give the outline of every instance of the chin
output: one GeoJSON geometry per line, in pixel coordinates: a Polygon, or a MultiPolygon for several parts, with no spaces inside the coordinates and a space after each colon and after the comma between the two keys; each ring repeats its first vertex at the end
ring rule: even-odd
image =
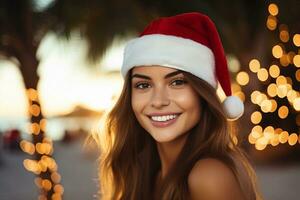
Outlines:
{"type": "Polygon", "coordinates": [[[176,140],[176,139],[180,138],[181,135],[182,135],[184,134],[169,135],[166,134],[162,132],[161,133],[157,133],[151,134],[151,135],[156,142],[161,143],[171,142],[176,140]]]}

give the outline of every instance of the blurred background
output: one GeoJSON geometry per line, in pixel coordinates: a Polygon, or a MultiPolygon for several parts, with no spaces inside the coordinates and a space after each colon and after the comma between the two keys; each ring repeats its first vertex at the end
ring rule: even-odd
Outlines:
{"type": "Polygon", "coordinates": [[[96,199],[98,194],[97,165],[98,151],[95,142],[85,139],[99,127],[99,120],[105,111],[113,105],[121,90],[122,80],[119,72],[123,56],[122,52],[126,41],[136,36],[154,18],[173,15],[185,12],[198,11],[209,15],[217,25],[227,55],[232,81],[232,92],[244,101],[246,109],[244,116],[238,120],[239,135],[234,136],[235,142],[244,148],[257,173],[260,188],[265,200],[299,199],[300,169],[300,137],[299,133],[300,117],[300,95],[299,91],[300,73],[300,1],[296,0],[264,0],[228,0],[162,0],[158,1],[142,0],[105,1],[95,0],[86,1],[74,0],[0,0],[0,200],[62,199],[71,200],[96,199]]]}

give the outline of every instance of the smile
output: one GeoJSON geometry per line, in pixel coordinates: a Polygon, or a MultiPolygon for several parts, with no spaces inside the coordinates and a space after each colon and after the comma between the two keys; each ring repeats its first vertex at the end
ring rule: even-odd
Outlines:
{"type": "Polygon", "coordinates": [[[164,122],[167,121],[174,119],[179,116],[178,114],[176,115],[171,115],[157,116],[151,116],[151,119],[154,121],[164,122]]]}
{"type": "Polygon", "coordinates": [[[176,122],[178,117],[179,117],[180,114],[172,114],[168,115],[157,115],[149,116],[150,119],[153,126],[160,128],[163,128],[171,125],[176,122]]]}

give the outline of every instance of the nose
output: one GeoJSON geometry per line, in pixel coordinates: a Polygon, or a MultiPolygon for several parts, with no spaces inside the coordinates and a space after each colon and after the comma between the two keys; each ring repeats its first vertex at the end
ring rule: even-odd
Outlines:
{"type": "Polygon", "coordinates": [[[168,106],[170,104],[170,100],[168,94],[168,93],[165,89],[161,88],[156,88],[153,92],[151,102],[151,106],[157,108],[162,108],[160,107],[168,106]]]}

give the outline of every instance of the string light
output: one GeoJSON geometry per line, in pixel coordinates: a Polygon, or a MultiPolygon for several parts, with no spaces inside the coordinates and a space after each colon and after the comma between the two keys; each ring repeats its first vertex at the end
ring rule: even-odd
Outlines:
{"type": "Polygon", "coordinates": [[[25,140],[23,140],[20,142],[20,146],[21,148],[24,152],[29,154],[32,155],[35,153],[35,147],[33,143],[32,145],[32,143],[25,140]]]}
{"type": "Polygon", "coordinates": [[[268,10],[271,15],[274,16],[278,15],[279,11],[278,6],[276,4],[272,3],[268,6],[268,10]]]}
{"type": "Polygon", "coordinates": [[[298,97],[296,98],[295,98],[293,102],[293,106],[296,111],[300,111],[300,98],[298,97]]]}
{"type": "MultiPolygon", "coordinates": [[[[271,53],[275,59],[268,69],[261,67],[260,61],[255,58],[249,61],[249,69],[252,73],[256,73],[257,79],[267,86],[266,93],[256,90],[251,92],[250,98],[252,103],[259,106],[259,110],[256,110],[250,115],[251,121],[254,126],[248,136],[248,142],[254,145],[255,149],[260,150],[264,150],[269,145],[275,147],[278,145],[287,143],[291,146],[295,145],[300,142],[300,134],[293,133],[289,134],[289,132],[279,127],[276,128],[272,125],[267,125],[264,129],[260,124],[265,113],[274,113],[276,111],[280,120],[284,120],[291,115],[288,114],[300,111],[300,92],[294,89],[295,84],[295,80],[300,82],[300,69],[298,69],[297,69],[295,74],[291,77],[287,75],[284,70],[292,65],[298,68],[300,68],[300,50],[297,52],[286,50],[285,44],[291,42],[297,47],[300,47],[300,34],[290,35],[289,29],[286,24],[278,24],[278,20],[277,18],[279,11],[278,6],[273,3],[268,6],[269,15],[266,22],[267,28],[272,31],[278,28],[278,34],[280,42],[274,45],[271,49],[271,53]],[[283,101],[277,101],[277,100],[286,98],[290,104],[284,105],[277,105],[283,101]]],[[[250,76],[246,72],[242,71],[236,74],[236,83],[241,87],[235,86],[233,88],[238,88],[236,92],[242,92],[242,86],[246,86],[250,80],[246,79],[250,76]]],[[[295,124],[300,127],[300,114],[297,114],[295,120],[295,124]]]]}
{"type": "Polygon", "coordinates": [[[252,113],[251,118],[251,122],[254,124],[259,124],[262,119],[262,114],[258,111],[254,111],[256,112],[252,113]]]}
{"type": "Polygon", "coordinates": [[[280,70],[278,66],[274,64],[275,65],[271,65],[269,69],[269,73],[272,78],[277,78],[280,74],[280,70]]]}
{"type": "Polygon", "coordinates": [[[267,92],[270,97],[275,97],[277,94],[277,89],[278,91],[277,86],[277,85],[273,83],[271,84],[267,87],[267,92]]]}
{"type": "Polygon", "coordinates": [[[295,46],[300,47],[300,34],[295,34],[293,37],[293,42],[295,46]]]}
{"type": "Polygon", "coordinates": [[[284,144],[285,143],[288,141],[289,133],[287,131],[283,131],[279,134],[279,138],[278,138],[280,143],[284,144]]]}
{"type": "Polygon", "coordinates": [[[279,36],[282,42],[288,42],[289,40],[289,35],[288,31],[284,30],[282,31],[280,31],[280,36],[279,36]]]}
{"type": "Polygon", "coordinates": [[[255,73],[259,71],[258,70],[260,69],[260,62],[256,59],[252,59],[249,63],[249,69],[253,72],[255,73]]]}
{"type": "Polygon", "coordinates": [[[278,58],[282,57],[283,53],[283,50],[281,46],[279,45],[275,45],[272,49],[272,54],[274,57],[280,59],[278,58]]]}
{"type": "Polygon", "coordinates": [[[300,55],[295,55],[293,58],[293,62],[296,67],[300,67],[300,55]]]}
{"type": "Polygon", "coordinates": [[[280,60],[279,59],[281,66],[286,67],[290,64],[290,60],[288,55],[286,54],[284,54],[279,58],[280,60]]]}
{"type": "Polygon", "coordinates": [[[249,77],[248,73],[247,73],[243,71],[242,71],[238,73],[236,77],[236,81],[241,85],[244,86],[248,84],[249,82],[249,77]]]}
{"type": "Polygon", "coordinates": [[[276,29],[277,27],[277,21],[276,17],[275,17],[271,15],[269,17],[268,15],[267,23],[266,24],[268,29],[272,30],[272,31],[276,29]]]}
{"type": "Polygon", "coordinates": [[[288,140],[289,145],[293,146],[294,145],[297,143],[298,139],[298,135],[296,133],[292,133],[289,137],[288,140]]]}
{"type": "Polygon", "coordinates": [[[57,171],[57,164],[55,160],[51,156],[53,152],[53,144],[51,139],[44,136],[46,129],[47,120],[41,117],[41,110],[39,102],[38,91],[32,88],[26,90],[29,101],[29,112],[30,116],[41,118],[40,121],[34,120],[30,123],[28,123],[28,133],[33,135],[34,137],[41,136],[40,142],[34,143],[24,140],[20,141],[20,148],[26,153],[32,155],[37,154],[37,160],[33,159],[23,159],[23,165],[25,169],[39,176],[34,179],[35,185],[41,190],[41,194],[38,197],[39,200],[47,200],[48,194],[52,195],[52,199],[62,199],[63,187],[58,183],[61,181],[61,177],[57,171]],[[45,178],[45,174],[49,173],[49,178],[45,178]],[[57,184],[56,191],[54,188],[57,184]]]}
{"type": "Polygon", "coordinates": [[[258,70],[257,76],[260,81],[266,81],[268,78],[268,73],[267,69],[263,68],[262,68],[258,70]]]}

